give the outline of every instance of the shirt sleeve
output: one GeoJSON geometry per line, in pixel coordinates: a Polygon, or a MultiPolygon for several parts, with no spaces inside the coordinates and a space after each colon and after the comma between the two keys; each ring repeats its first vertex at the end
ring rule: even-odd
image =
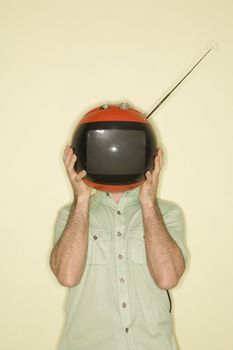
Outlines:
{"type": "Polygon", "coordinates": [[[169,233],[176,242],[180,249],[184,257],[185,262],[187,262],[188,253],[187,248],[185,241],[185,225],[184,216],[182,211],[180,207],[174,203],[166,201],[161,201],[160,199],[159,205],[163,218],[164,222],[169,233]]]}
{"type": "Polygon", "coordinates": [[[58,211],[57,217],[55,222],[54,233],[53,245],[55,245],[63,233],[64,230],[66,226],[71,208],[71,205],[67,205],[63,207],[58,211]]]}

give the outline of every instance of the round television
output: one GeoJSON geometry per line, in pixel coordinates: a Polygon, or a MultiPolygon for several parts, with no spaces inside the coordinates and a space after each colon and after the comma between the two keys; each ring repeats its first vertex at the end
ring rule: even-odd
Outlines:
{"type": "Polygon", "coordinates": [[[111,105],[105,104],[89,111],[80,121],[73,135],[72,142],[72,147],[74,152],[77,156],[77,161],[75,165],[75,169],[78,173],[84,168],[88,174],[82,179],[85,183],[94,188],[108,192],[118,192],[132,189],[142,184],[145,179],[145,171],[153,169],[154,160],[157,150],[157,143],[155,134],[152,127],[149,122],[142,113],[132,108],[126,103],[122,103],[118,105],[111,105]]]}

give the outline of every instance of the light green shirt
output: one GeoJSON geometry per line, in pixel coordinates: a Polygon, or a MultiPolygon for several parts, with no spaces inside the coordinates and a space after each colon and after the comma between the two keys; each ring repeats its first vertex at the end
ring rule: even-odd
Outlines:
{"type": "MultiPolygon", "coordinates": [[[[143,222],[139,196],[140,186],[125,193],[118,204],[114,201],[111,194],[97,190],[95,194],[91,196],[89,214],[89,237],[87,263],[80,283],[76,286],[69,289],[66,306],[66,322],[58,349],[63,350],[175,350],[176,346],[172,331],[170,304],[167,292],[157,287],[147,267],[145,251],[143,222]]],[[[162,213],[168,231],[175,240],[186,258],[186,251],[183,234],[183,222],[181,210],[173,203],[158,199],[158,204],[162,213]]],[[[66,224],[71,207],[70,205],[61,208],[55,226],[54,244],[62,234],[66,224]]]]}

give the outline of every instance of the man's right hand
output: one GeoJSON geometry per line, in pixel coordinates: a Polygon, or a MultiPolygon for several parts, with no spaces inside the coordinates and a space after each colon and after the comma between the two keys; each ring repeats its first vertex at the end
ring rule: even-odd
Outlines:
{"type": "Polygon", "coordinates": [[[67,174],[70,181],[73,189],[74,195],[76,201],[85,200],[89,199],[92,189],[90,186],[86,185],[84,181],[82,179],[85,175],[86,177],[86,171],[84,170],[80,171],[82,172],[77,173],[74,168],[74,165],[77,159],[77,157],[72,148],[70,145],[67,145],[65,149],[63,159],[66,169],[67,174]]]}

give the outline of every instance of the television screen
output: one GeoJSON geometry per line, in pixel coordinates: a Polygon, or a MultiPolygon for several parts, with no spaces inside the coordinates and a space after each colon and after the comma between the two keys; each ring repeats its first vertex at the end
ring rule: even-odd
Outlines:
{"type": "Polygon", "coordinates": [[[99,175],[130,175],[143,173],[145,168],[146,156],[146,136],[144,130],[135,130],[107,129],[103,130],[100,129],[96,130],[89,130],[87,135],[86,154],[86,169],[88,173],[99,175]]]}

